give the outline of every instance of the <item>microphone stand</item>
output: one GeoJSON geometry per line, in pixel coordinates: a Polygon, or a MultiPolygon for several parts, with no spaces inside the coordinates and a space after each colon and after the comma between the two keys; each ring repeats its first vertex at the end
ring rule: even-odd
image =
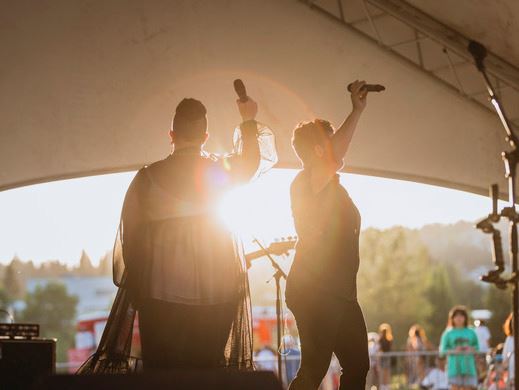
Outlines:
{"type": "Polygon", "coordinates": [[[265,255],[269,258],[271,264],[275,271],[273,278],[275,279],[276,287],[276,314],[277,336],[277,346],[278,344],[277,356],[278,376],[280,381],[283,382],[282,371],[282,359],[280,351],[281,345],[281,290],[280,281],[282,277],[286,280],[287,276],[285,272],[281,269],[279,265],[272,257],[267,249],[256,239],[252,240],[263,250],[265,255]]]}
{"type": "MultiPolygon", "coordinates": [[[[485,47],[477,42],[471,40],[468,49],[474,58],[477,69],[482,74],[490,100],[500,119],[506,134],[505,140],[509,143],[511,150],[502,152],[502,156],[505,166],[505,176],[508,180],[509,206],[504,207],[499,214],[497,210],[498,187],[495,183],[491,188],[491,193],[493,204],[493,211],[488,217],[478,223],[477,227],[488,233],[492,233],[494,244],[494,262],[497,268],[482,277],[482,281],[493,283],[499,288],[505,289],[508,283],[512,285],[513,307],[513,322],[515,328],[519,321],[518,248],[518,234],[517,225],[519,218],[516,208],[516,170],[519,159],[519,153],[518,148],[519,140],[513,132],[506,114],[485,70],[484,59],[487,53],[485,47]],[[494,229],[492,224],[498,222],[501,217],[509,219],[510,225],[510,232],[509,236],[510,248],[511,278],[503,279],[500,275],[504,270],[500,236],[500,232],[494,229]]],[[[515,378],[514,389],[519,390],[519,364],[517,360],[514,368],[515,378]]],[[[519,335],[514,330],[514,357],[519,348],[519,335]]]]}

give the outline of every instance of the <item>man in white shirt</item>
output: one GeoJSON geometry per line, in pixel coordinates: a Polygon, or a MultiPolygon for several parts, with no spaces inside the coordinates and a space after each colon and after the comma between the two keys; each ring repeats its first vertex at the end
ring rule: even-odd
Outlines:
{"type": "Polygon", "coordinates": [[[489,345],[491,336],[490,332],[488,328],[485,324],[483,320],[476,320],[474,323],[475,327],[474,329],[477,335],[478,339],[480,352],[487,353],[489,350],[489,345]]]}
{"type": "Polygon", "coordinates": [[[448,379],[447,374],[445,370],[445,357],[438,357],[436,360],[436,367],[430,370],[426,376],[421,383],[421,389],[440,390],[445,390],[449,389],[448,379]]]}

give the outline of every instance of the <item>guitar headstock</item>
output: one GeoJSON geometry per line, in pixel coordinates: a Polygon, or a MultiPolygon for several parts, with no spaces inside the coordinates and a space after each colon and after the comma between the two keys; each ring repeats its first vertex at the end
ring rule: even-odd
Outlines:
{"type": "Polygon", "coordinates": [[[295,236],[289,236],[287,237],[283,237],[280,239],[276,239],[273,243],[272,242],[268,248],[268,250],[271,254],[278,255],[286,254],[289,250],[294,249],[295,245],[297,241],[297,237],[295,236]]]}

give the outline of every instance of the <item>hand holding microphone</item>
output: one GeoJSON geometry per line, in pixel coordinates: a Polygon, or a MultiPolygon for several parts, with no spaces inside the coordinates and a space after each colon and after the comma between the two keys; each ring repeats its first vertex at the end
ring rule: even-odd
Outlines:
{"type": "Polygon", "coordinates": [[[361,112],[365,109],[367,101],[367,96],[368,92],[380,92],[385,90],[384,86],[376,84],[368,84],[364,81],[356,80],[347,86],[348,91],[351,92],[351,96],[353,108],[354,111],[361,112]]]}
{"type": "MultiPolygon", "coordinates": [[[[365,82],[362,88],[362,89],[367,91],[368,92],[380,92],[385,91],[386,88],[383,86],[379,84],[366,84],[365,82]]],[[[352,89],[355,83],[355,82],[348,84],[347,89],[350,92],[352,92],[352,89]]]]}
{"type": "Polygon", "coordinates": [[[367,97],[368,91],[363,87],[366,85],[365,81],[356,80],[355,82],[351,83],[348,87],[351,93],[351,98],[353,110],[358,113],[362,112],[365,108],[367,103],[367,97]]]}

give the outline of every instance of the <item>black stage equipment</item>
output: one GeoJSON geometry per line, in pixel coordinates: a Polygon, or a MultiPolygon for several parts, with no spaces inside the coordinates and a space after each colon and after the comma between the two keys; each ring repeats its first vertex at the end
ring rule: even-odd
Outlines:
{"type": "Polygon", "coordinates": [[[0,338],[0,389],[5,389],[14,390],[31,388],[32,384],[39,378],[54,374],[55,368],[56,340],[52,339],[24,338],[0,338]]]}
{"type": "Polygon", "coordinates": [[[14,338],[16,337],[21,338],[25,338],[29,339],[39,337],[39,324],[10,323],[0,323],[0,337],[5,337],[14,338]]]}
{"type": "Polygon", "coordinates": [[[48,377],[35,385],[34,390],[104,390],[123,389],[128,390],[147,389],[156,389],[201,390],[214,389],[237,390],[282,390],[282,386],[273,373],[264,371],[250,372],[241,372],[228,370],[205,370],[201,371],[191,370],[183,371],[155,372],[140,374],[88,375],[60,375],[48,377]]]}
{"type": "MultiPolygon", "coordinates": [[[[505,288],[509,283],[512,287],[513,307],[513,323],[517,325],[519,317],[518,238],[517,224],[519,220],[519,215],[516,209],[516,170],[519,159],[519,140],[512,130],[507,116],[485,70],[484,60],[487,54],[486,48],[481,44],[475,41],[471,41],[468,46],[468,50],[473,57],[478,71],[482,74],[489,98],[499,117],[506,134],[505,139],[510,144],[511,150],[502,152],[501,156],[505,165],[505,176],[508,180],[508,201],[509,205],[498,212],[497,207],[498,193],[499,193],[497,184],[491,185],[492,212],[484,219],[478,223],[476,227],[487,233],[491,233],[493,237],[493,261],[496,268],[480,278],[482,281],[493,283],[499,288],[505,288]],[[494,223],[498,222],[502,218],[509,219],[510,225],[509,233],[510,250],[511,278],[503,279],[501,275],[505,268],[502,253],[500,232],[493,227],[494,223]]],[[[519,351],[519,337],[514,336],[514,351],[519,351]]],[[[519,364],[515,363],[515,378],[519,378],[519,364]]],[[[519,390],[519,380],[515,380],[514,389],[519,390]]]]}

